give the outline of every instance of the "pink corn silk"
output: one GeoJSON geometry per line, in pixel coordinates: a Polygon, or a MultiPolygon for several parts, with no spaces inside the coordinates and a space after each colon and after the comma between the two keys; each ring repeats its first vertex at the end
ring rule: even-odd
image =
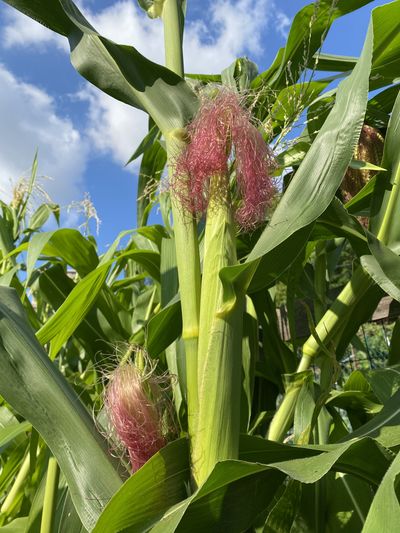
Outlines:
{"type": "MultiPolygon", "coordinates": [[[[189,143],[175,162],[175,178],[172,184],[173,189],[183,205],[195,216],[202,216],[208,208],[210,180],[212,175],[228,176],[228,161],[233,146],[236,162],[236,173],[241,205],[236,212],[236,220],[243,229],[251,229],[264,220],[266,208],[274,194],[275,190],[270,178],[271,171],[275,166],[273,154],[257,129],[251,122],[250,112],[242,107],[237,93],[222,88],[215,98],[203,98],[197,115],[188,127],[189,143]]],[[[226,199],[226,188],[221,187],[221,199],[226,199]]]]}
{"type": "Polygon", "coordinates": [[[245,230],[252,230],[265,219],[265,212],[276,192],[271,176],[272,171],[276,166],[273,154],[269,147],[265,142],[261,134],[250,121],[250,117],[245,112],[236,116],[232,126],[232,141],[235,147],[236,165],[236,177],[241,200],[240,206],[237,210],[235,215],[238,223],[245,230]]]}
{"type": "Polygon", "coordinates": [[[203,99],[196,117],[188,126],[188,134],[191,141],[176,161],[175,170],[175,180],[173,187],[175,193],[186,208],[194,215],[203,215],[208,207],[210,178],[214,174],[226,175],[228,170],[227,163],[227,148],[228,126],[223,120],[224,114],[230,110],[230,102],[223,100],[220,95],[213,99],[203,99]]]}
{"type": "MultiPolygon", "coordinates": [[[[157,404],[149,399],[144,390],[142,378],[136,368],[129,363],[116,369],[111,376],[105,392],[105,406],[111,422],[117,436],[129,454],[132,472],[136,471],[142,466],[158,451],[167,444],[162,432],[161,414],[157,404]]],[[[152,380],[151,375],[146,382],[155,398],[160,397],[162,393],[158,384],[152,380]]]]}

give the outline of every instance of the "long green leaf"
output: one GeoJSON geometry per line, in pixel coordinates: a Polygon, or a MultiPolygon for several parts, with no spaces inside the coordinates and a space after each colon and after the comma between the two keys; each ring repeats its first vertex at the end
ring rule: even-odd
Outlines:
{"type": "Polygon", "coordinates": [[[318,53],[309,61],[308,67],[312,68],[316,65],[318,71],[339,72],[345,72],[353,69],[357,62],[358,58],[356,57],[345,56],[323,53],[318,53]]]}
{"type": "Polygon", "coordinates": [[[20,422],[22,423],[12,424],[0,429],[0,450],[2,449],[13,440],[20,435],[30,430],[32,425],[28,422],[20,422]]]}
{"type": "Polygon", "coordinates": [[[393,107],[385,139],[384,150],[382,161],[382,167],[388,170],[377,175],[374,190],[371,208],[371,221],[370,223],[371,231],[387,244],[391,248],[400,245],[400,225],[397,214],[399,209],[400,203],[399,187],[400,179],[400,154],[398,148],[400,141],[400,94],[399,92],[393,107]]]}
{"type": "Polygon", "coordinates": [[[361,257],[361,264],[375,282],[388,294],[398,301],[400,301],[400,257],[389,248],[382,243],[371,234],[369,234],[369,241],[370,249],[373,255],[365,255],[361,257]]]}
{"type": "MultiPolygon", "coordinates": [[[[98,296],[104,284],[111,266],[115,260],[111,260],[100,265],[77,284],[57,311],[44,325],[37,333],[37,337],[41,344],[45,344],[51,340],[50,357],[54,358],[64,343],[72,334],[84,318],[98,296]]],[[[155,276],[159,277],[159,254],[148,250],[132,250],[119,255],[117,259],[119,261],[128,256],[140,263],[155,276]]]]}
{"type": "Polygon", "coordinates": [[[363,6],[369,3],[372,0],[339,0],[334,4],[329,0],[322,0],[317,3],[311,3],[300,10],[296,15],[291,26],[286,45],[282,53],[279,68],[275,70],[275,64],[267,71],[263,73],[254,81],[253,86],[256,87],[263,81],[268,82],[268,85],[274,88],[281,87],[285,85],[287,77],[291,80],[297,81],[303,70],[307,67],[313,67],[314,65],[311,59],[314,54],[320,47],[324,36],[329,29],[334,20],[363,6]]]}
{"type": "Polygon", "coordinates": [[[54,358],[64,343],[73,333],[84,318],[96,299],[106,279],[110,267],[110,263],[96,269],[77,284],[57,311],[42,327],[36,334],[38,340],[43,345],[51,340],[50,351],[50,358],[54,358]]]}
{"type": "Polygon", "coordinates": [[[264,464],[276,468],[302,483],[313,483],[321,479],[330,469],[355,475],[376,486],[379,484],[391,461],[392,457],[391,453],[380,443],[371,438],[358,439],[353,438],[339,444],[299,446],[281,444],[256,437],[242,435],[240,443],[240,459],[264,464]],[[367,462],[363,459],[366,455],[371,459],[367,462]]]}
{"type": "Polygon", "coordinates": [[[363,371],[363,375],[369,384],[376,397],[384,404],[400,389],[400,376],[399,367],[397,366],[390,368],[381,368],[363,371]]]}
{"type": "Polygon", "coordinates": [[[196,493],[170,510],[151,531],[155,533],[218,531],[228,531],[232,533],[239,533],[249,527],[260,512],[266,508],[283,479],[282,474],[288,474],[293,479],[306,483],[312,483],[321,478],[331,469],[342,471],[353,471],[377,485],[381,481],[390,463],[391,457],[386,451],[370,439],[340,445],[323,447],[326,451],[280,445],[255,437],[242,437],[241,443],[242,447],[241,458],[247,458],[251,453],[252,459],[259,462],[224,461],[217,464],[209,477],[196,493]],[[366,468],[363,461],[355,459],[363,452],[367,453],[374,463],[366,468]],[[282,450],[288,460],[277,460],[283,456],[282,450]],[[261,447],[268,451],[263,455],[261,447]],[[258,451],[254,453],[254,442],[258,451]],[[247,453],[242,449],[247,447],[247,453]]]}
{"type": "Polygon", "coordinates": [[[383,6],[378,7],[373,10],[372,16],[374,27],[374,53],[373,62],[371,70],[371,88],[376,88],[385,86],[391,84],[398,78],[398,74],[400,70],[400,34],[398,30],[398,21],[400,17],[400,5],[397,0],[383,6]]]}
{"type": "Polygon", "coordinates": [[[399,89],[399,85],[394,85],[380,92],[370,99],[368,105],[366,117],[368,124],[375,125],[378,129],[387,128],[394,102],[398,94],[399,89]]]}
{"type": "Polygon", "coordinates": [[[106,507],[97,523],[93,533],[114,532],[125,530],[138,533],[147,531],[158,522],[168,508],[185,498],[190,475],[187,440],[182,439],[173,442],[155,455],[123,485],[106,507]]]}
{"type": "Polygon", "coordinates": [[[400,506],[396,490],[398,486],[398,478],[400,474],[400,453],[398,453],[392,464],[389,468],[377,491],[371,506],[362,532],[365,533],[394,533],[398,529],[400,522],[400,506]]]}
{"type": "Polygon", "coordinates": [[[168,347],[172,342],[178,338],[182,330],[182,318],[180,300],[176,301],[174,300],[152,318],[149,322],[147,330],[147,348],[150,354],[155,357],[168,347]]]}
{"type": "Polygon", "coordinates": [[[54,31],[68,38],[71,50],[71,61],[78,72],[104,92],[125,103],[145,110],[151,115],[162,131],[167,132],[176,128],[183,127],[193,114],[196,108],[196,98],[184,80],[169,70],[147,59],[133,47],[117,44],[99,35],[71,0],[3,0],[9,4],[54,31]]]}
{"type": "Polygon", "coordinates": [[[41,254],[58,257],[62,258],[65,262],[77,271],[81,277],[86,275],[98,265],[98,258],[94,246],[89,240],[85,239],[79,231],[72,229],[60,229],[58,230],[35,234],[31,239],[29,243],[27,255],[27,278],[29,279],[33,271],[36,262],[41,254]]]}
{"type": "MultiPolygon", "coordinates": [[[[122,340],[118,333],[113,331],[113,335],[105,335],[104,331],[100,326],[96,311],[96,305],[94,305],[84,318],[75,331],[74,335],[83,346],[86,352],[90,357],[94,358],[97,352],[105,353],[109,353],[109,342],[117,342],[122,340]]],[[[42,298],[56,311],[64,302],[75,286],[75,284],[66,274],[60,265],[56,265],[46,270],[38,277],[38,285],[42,298]]]]}
{"type": "Polygon", "coordinates": [[[351,75],[341,83],[338,89],[335,105],[332,110],[288,187],[272,217],[270,223],[264,231],[244,264],[234,267],[226,268],[221,271],[221,276],[225,283],[227,305],[233,305],[235,298],[235,290],[243,290],[249,284],[258,268],[265,279],[269,280],[267,275],[273,263],[269,254],[297,233],[297,237],[290,249],[285,250],[286,266],[299,253],[311,229],[311,225],[326,209],[332,200],[353,155],[353,151],[359,136],[367,103],[368,89],[368,78],[372,56],[372,37],[373,27],[370,26],[361,57],[351,75]]]}
{"type": "Polygon", "coordinates": [[[184,496],[184,481],[189,475],[186,441],[176,441],[157,454],[140,470],[128,480],[107,506],[96,526],[95,532],[110,531],[128,531],[137,532],[150,530],[155,533],[218,531],[241,532],[251,525],[257,515],[266,507],[286,475],[303,483],[312,483],[320,479],[331,469],[343,472],[350,472],[378,486],[392,460],[391,454],[372,439],[354,440],[338,445],[298,447],[274,443],[255,437],[241,436],[241,461],[225,461],[217,464],[209,477],[195,494],[179,502],[184,496]],[[169,502],[176,500],[172,509],[165,509],[169,502]],[[369,462],[362,461],[367,454],[369,462]],[[165,512],[160,518],[163,507],[165,512]]]}
{"type": "Polygon", "coordinates": [[[55,456],[67,480],[75,506],[86,528],[90,531],[105,505],[122,483],[107,449],[107,445],[99,433],[91,416],[59,371],[51,362],[37,341],[25,317],[24,311],[14,290],[0,287],[1,300],[0,305],[0,355],[2,370],[0,374],[0,394],[23,416],[38,430],[55,456]]]}
{"type": "Polygon", "coordinates": [[[28,517],[20,517],[22,518],[17,518],[5,526],[1,527],[2,532],[7,533],[26,533],[26,529],[28,522],[28,517]]]}

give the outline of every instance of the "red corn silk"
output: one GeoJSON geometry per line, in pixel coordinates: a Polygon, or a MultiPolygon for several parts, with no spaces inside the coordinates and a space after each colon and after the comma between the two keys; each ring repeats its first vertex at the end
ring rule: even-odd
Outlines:
{"type": "MultiPolygon", "coordinates": [[[[228,163],[233,158],[236,174],[238,207],[235,213],[236,221],[243,230],[251,230],[265,219],[265,211],[275,193],[275,188],[271,179],[271,174],[275,167],[274,156],[261,134],[251,121],[250,112],[242,106],[238,94],[223,87],[216,96],[203,96],[198,113],[188,127],[189,142],[175,162],[173,179],[171,185],[174,192],[185,208],[195,216],[205,215],[210,199],[210,180],[212,176],[220,176],[226,178],[221,181],[220,200],[226,201],[228,197],[228,163]]],[[[217,200],[218,193],[213,189],[213,200],[217,200]]]]}

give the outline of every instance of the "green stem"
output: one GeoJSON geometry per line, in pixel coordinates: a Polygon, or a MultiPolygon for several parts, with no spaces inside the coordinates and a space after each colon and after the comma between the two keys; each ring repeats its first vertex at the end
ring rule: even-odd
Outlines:
{"type": "MultiPolygon", "coordinates": [[[[185,345],[188,417],[189,437],[192,441],[196,431],[196,420],[198,409],[197,357],[199,329],[200,297],[200,262],[197,232],[197,225],[190,214],[186,212],[178,199],[172,196],[172,210],[174,222],[174,232],[182,314],[182,336],[185,345]]],[[[177,143],[167,139],[167,149],[169,161],[169,172],[172,173],[174,156],[177,152],[177,143]]]]}
{"type": "Polygon", "coordinates": [[[270,424],[267,437],[270,441],[282,442],[286,434],[293,422],[294,414],[297,401],[301,388],[301,384],[298,387],[290,389],[285,395],[270,424]]]}
{"type": "Polygon", "coordinates": [[[15,479],[12,487],[5,500],[4,501],[0,510],[1,513],[7,513],[11,508],[18,493],[22,488],[28,475],[30,467],[30,454],[28,453],[25,457],[17,475],[15,479]]]}
{"type": "Polygon", "coordinates": [[[183,78],[184,76],[184,66],[182,49],[183,29],[183,15],[181,7],[181,0],[164,0],[162,12],[162,17],[164,24],[165,61],[168,68],[183,78]]]}
{"type": "MultiPolygon", "coordinates": [[[[303,354],[297,370],[297,372],[307,371],[316,357],[322,350],[321,344],[327,346],[334,342],[351,313],[358,304],[359,300],[372,284],[371,278],[365,272],[362,267],[358,267],[350,280],[327,311],[316,327],[316,331],[319,341],[312,334],[307,340],[303,346],[303,354]]],[[[293,421],[294,411],[301,387],[290,391],[284,398],[275,415],[271,423],[268,434],[268,439],[275,441],[282,441],[293,421]]]]}
{"type": "MultiPolygon", "coordinates": [[[[174,222],[174,231],[182,315],[182,336],[185,345],[187,384],[188,427],[191,446],[193,446],[193,439],[196,433],[196,423],[198,411],[197,357],[198,347],[199,322],[200,304],[200,262],[196,220],[183,208],[179,200],[172,194],[171,202],[174,222]]],[[[183,30],[181,4],[180,0],[165,0],[162,13],[164,28],[166,66],[182,77],[184,76],[182,45],[183,30]]],[[[173,131],[165,134],[168,159],[169,174],[172,174],[175,159],[185,145],[179,131],[173,131]]]]}
{"type": "Polygon", "coordinates": [[[327,346],[332,342],[354,308],[358,303],[359,300],[371,285],[372,281],[368,274],[359,266],[355,271],[351,279],[346,285],[331,306],[326,312],[316,327],[316,333],[320,341],[311,334],[303,346],[303,357],[299,367],[303,370],[305,364],[308,369],[311,362],[322,350],[321,344],[327,346]]]}
{"type": "Polygon", "coordinates": [[[54,457],[50,457],[48,465],[45,491],[44,498],[42,515],[40,533],[52,533],[56,508],[57,495],[58,489],[59,477],[60,473],[57,461],[54,457]]]}
{"type": "Polygon", "coordinates": [[[396,169],[394,181],[392,187],[380,228],[377,235],[378,240],[382,241],[385,244],[387,244],[390,238],[390,233],[393,223],[394,218],[398,216],[398,211],[400,188],[400,164],[398,164],[396,169]]]}
{"type": "Polygon", "coordinates": [[[315,256],[314,275],[314,284],[316,296],[314,304],[314,312],[315,322],[318,323],[322,319],[326,309],[326,249],[325,242],[322,241],[317,243],[315,250],[316,258],[315,256]]]}

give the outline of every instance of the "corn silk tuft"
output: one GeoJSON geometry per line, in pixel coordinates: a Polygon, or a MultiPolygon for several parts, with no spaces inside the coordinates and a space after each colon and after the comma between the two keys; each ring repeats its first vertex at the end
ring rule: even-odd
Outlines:
{"type": "Polygon", "coordinates": [[[133,473],[146,463],[154,454],[167,444],[164,413],[166,406],[165,389],[162,384],[168,378],[164,376],[156,376],[152,370],[144,375],[133,363],[125,363],[114,370],[111,374],[104,395],[104,404],[113,431],[129,456],[133,473]]]}
{"type": "Polygon", "coordinates": [[[238,94],[226,88],[221,88],[216,96],[203,95],[198,113],[188,127],[189,142],[175,161],[173,177],[170,184],[175,194],[186,209],[195,216],[203,216],[207,210],[210,200],[210,180],[212,176],[221,176],[219,193],[213,190],[213,201],[229,201],[229,163],[233,161],[236,174],[236,190],[233,195],[235,202],[235,218],[242,230],[251,230],[264,221],[266,210],[276,192],[271,175],[276,167],[274,155],[260,132],[251,121],[250,111],[243,107],[238,94]]]}

